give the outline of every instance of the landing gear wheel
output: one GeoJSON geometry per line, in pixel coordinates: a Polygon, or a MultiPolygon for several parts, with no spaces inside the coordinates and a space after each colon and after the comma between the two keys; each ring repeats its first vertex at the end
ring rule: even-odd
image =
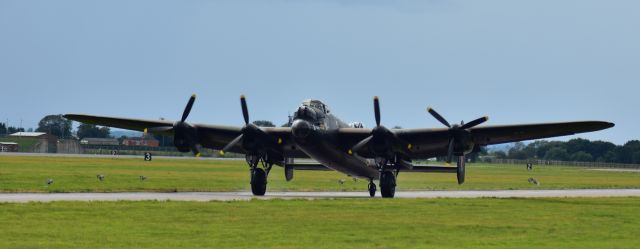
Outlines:
{"type": "Polygon", "coordinates": [[[256,168],[252,170],[251,183],[251,185],[252,193],[257,196],[261,196],[265,195],[266,191],[267,183],[267,176],[265,172],[262,168],[256,168]]]}
{"type": "Polygon", "coordinates": [[[396,177],[393,172],[389,171],[385,171],[381,173],[380,182],[381,190],[381,194],[383,198],[393,198],[395,194],[396,181],[396,177]]]}
{"type": "Polygon", "coordinates": [[[370,197],[374,197],[377,189],[375,183],[372,182],[374,181],[370,181],[368,187],[369,192],[370,196],[370,197]]]}
{"type": "Polygon", "coordinates": [[[461,156],[458,158],[457,167],[457,178],[458,184],[463,184],[465,180],[465,156],[461,156]]]}

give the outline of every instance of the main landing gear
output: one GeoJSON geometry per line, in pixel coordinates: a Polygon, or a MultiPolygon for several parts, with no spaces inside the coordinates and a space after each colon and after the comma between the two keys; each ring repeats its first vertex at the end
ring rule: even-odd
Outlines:
{"type": "Polygon", "coordinates": [[[393,198],[395,194],[396,182],[396,174],[393,173],[395,172],[389,171],[382,171],[380,175],[380,180],[381,194],[383,198],[393,198]]]}
{"type": "MultiPolygon", "coordinates": [[[[376,164],[380,173],[380,182],[381,196],[384,198],[393,198],[395,195],[396,184],[396,180],[399,170],[394,163],[390,163],[389,160],[382,158],[376,158],[376,164]]],[[[372,179],[370,179],[368,189],[369,187],[369,193],[371,197],[375,197],[376,186],[372,179]]]]}
{"type": "Polygon", "coordinates": [[[252,193],[257,196],[261,196],[265,195],[267,186],[267,177],[273,165],[274,164],[265,159],[265,156],[257,155],[246,155],[246,160],[250,168],[251,174],[251,181],[250,181],[252,193]]]}

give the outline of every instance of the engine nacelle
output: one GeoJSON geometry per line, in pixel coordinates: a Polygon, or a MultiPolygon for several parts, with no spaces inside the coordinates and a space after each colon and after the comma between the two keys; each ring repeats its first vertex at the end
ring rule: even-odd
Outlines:
{"type": "Polygon", "coordinates": [[[178,151],[183,152],[188,152],[192,150],[197,142],[197,133],[195,128],[190,125],[186,123],[181,123],[174,126],[174,145],[178,151]]]}

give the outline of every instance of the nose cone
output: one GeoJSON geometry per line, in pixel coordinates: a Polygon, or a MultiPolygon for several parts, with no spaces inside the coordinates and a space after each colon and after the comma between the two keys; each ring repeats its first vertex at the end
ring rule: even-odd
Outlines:
{"type": "Polygon", "coordinates": [[[307,121],[299,119],[298,119],[293,122],[291,129],[292,129],[292,131],[293,135],[298,138],[303,138],[307,137],[310,133],[312,129],[312,125],[307,121]]]}

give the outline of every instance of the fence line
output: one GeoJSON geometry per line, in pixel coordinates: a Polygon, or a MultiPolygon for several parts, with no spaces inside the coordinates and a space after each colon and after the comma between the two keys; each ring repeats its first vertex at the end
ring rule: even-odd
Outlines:
{"type": "Polygon", "coordinates": [[[618,163],[596,162],[582,162],[568,161],[546,160],[529,160],[507,159],[489,159],[488,162],[498,164],[521,164],[521,165],[530,163],[540,165],[547,165],[554,166],[552,165],[563,166],[587,167],[600,168],[633,168],[640,169],[640,164],[624,164],[618,163]]]}

